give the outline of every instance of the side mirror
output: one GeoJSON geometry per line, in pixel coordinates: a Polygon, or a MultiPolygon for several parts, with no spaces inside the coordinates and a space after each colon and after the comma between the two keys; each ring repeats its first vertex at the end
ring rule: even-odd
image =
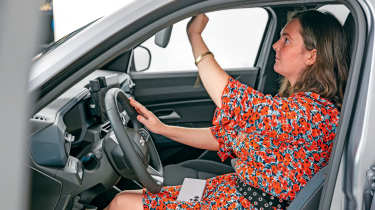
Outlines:
{"type": "Polygon", "coordinates": [[[147,70],[148,69],[149,69],[151,62],[151,53],[149,49],[148,48],[141,45],[137,47],[133,50],[133,52],[134,70],[138,72],[147,70]]]}
{"type": "Polygon", "coordinates": [[[155,44],[160,47],[163,48],[167,47],[168,43],[169,43],[173,26],[174,25],[171,25],[156,33],[155,38],[155,44]]]}

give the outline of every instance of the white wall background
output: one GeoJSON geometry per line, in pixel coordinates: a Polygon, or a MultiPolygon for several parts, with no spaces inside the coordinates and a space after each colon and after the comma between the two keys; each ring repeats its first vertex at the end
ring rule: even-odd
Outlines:
{"type": "Polygon", "coordinates": [[[53,3],[54,27],[55,27],[55,40],[59,39],[65,35],[86,24],[100,17],[110,14],[135,0],[70,0],[54,0],[53,3]]]}

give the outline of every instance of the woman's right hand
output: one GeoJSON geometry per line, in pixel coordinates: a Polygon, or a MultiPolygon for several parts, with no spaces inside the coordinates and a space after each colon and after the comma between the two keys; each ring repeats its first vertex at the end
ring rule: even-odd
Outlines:
{"type": "Polygon", "coordinates": [[[137,120],[143,124],[149,130],[154,133],[159,134],[165,129],[166,125],[159,120],[154,114],[141,104],[134,99],[133,98],[129,98],[129,101],[130,103],[135,109],[138,113],[137,120]]]}
{"type": "Polygon", "coordinates": [[[196,16],[191,18],[191,19],[187,25],[187,33],[189,37],[189,38],[195,35],[199,35],[200,36],[205,28],[209,20],[207,16],[204,14],[200,14],[196,16]]]}

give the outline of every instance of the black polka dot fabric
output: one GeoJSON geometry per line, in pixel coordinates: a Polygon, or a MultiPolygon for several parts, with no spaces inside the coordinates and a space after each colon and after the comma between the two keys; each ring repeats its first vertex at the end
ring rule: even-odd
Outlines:
{"type": "Polygon", "coordinates": [[[244,183],[241,179],[237,178],[237,185],[236,187],[239,192],[257,208],[260,210],[273,210],[274,208],[279,209],[286,209],[290,202],[286,200],[280,199],[270,194],[266,193],[259,189],[253,187],[244,183]]]}

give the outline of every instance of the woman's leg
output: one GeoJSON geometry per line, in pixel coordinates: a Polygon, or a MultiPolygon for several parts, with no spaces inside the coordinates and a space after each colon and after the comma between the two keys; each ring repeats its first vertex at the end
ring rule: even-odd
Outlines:
{"type": "Polygon", "coordinates": [[[105,209],[106,210],[128,210],[126,209],[135,210],[143,210],[143,204],[142,200],[143,196],[142,194],[142,190],[129,190],[120,193],[116,195],[114,199],[111,202],[105,209]]]}

